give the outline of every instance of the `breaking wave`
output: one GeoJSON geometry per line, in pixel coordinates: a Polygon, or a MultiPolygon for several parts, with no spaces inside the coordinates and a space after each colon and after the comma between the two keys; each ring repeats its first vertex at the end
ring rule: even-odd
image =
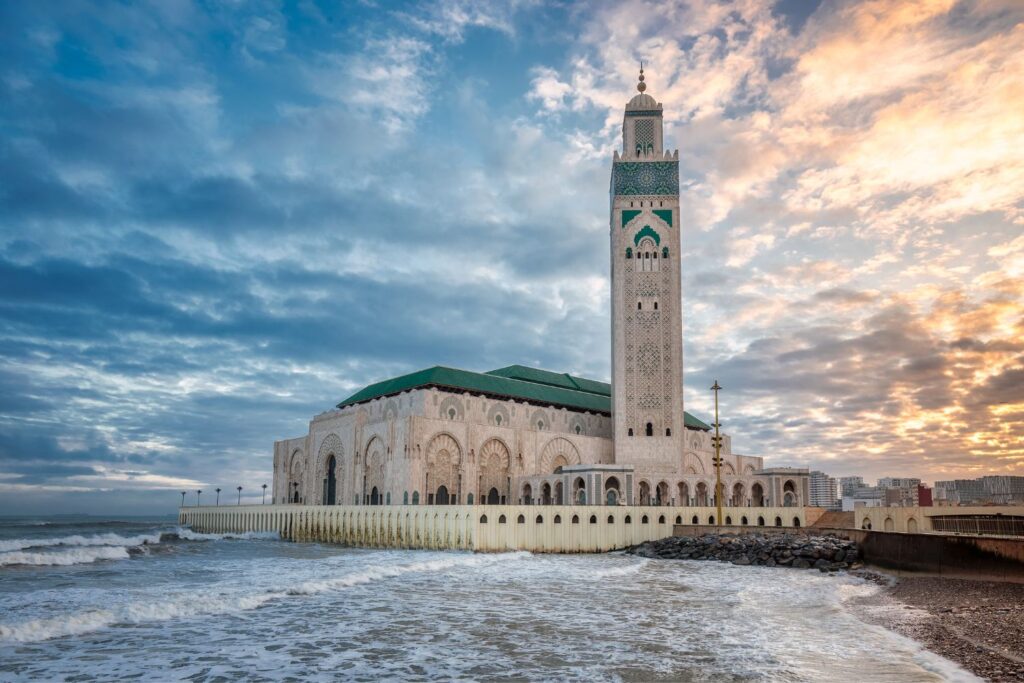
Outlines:
{"type": "Polygon", "coordinates": [[[271,601],[294,596],[309,596],[328,591],[334,591],[414,573],[442,572],[457,569],[482,566],[530,557],[528,551],[489,555],[457,556],[396,566],[380,566],[332,579],[304,582],[296,586],[276,588],[254,593],[227,595],[219,591],[192,591],[180,593],[172,600],[131,602],[119,607],[88,610],[55,618],[36,619],[14,624],[0,624],[0,642],[32,642],[85,633],[117,624],[150,622],[244,611],[258,608],[271,601]]]}
{"type": "Polygon", "coordinates": [[[246,540],[279,539],[278,532],[255,532],[215,534],[207,533],[199,533],[183,527],[168,531],[127,536],[111,533],[92,535],[78,535],[44,538],[23,538],[0,541],[0,553],[36,548],[45,548],[69,546],[80,547],[105,546],[117,546],[130,547],[180,541],[210,541],[230,539],[246,540]]]}
{"type": "Polygon", "coordinates": [[[25,538],[0,541],[0,552],[5,552],[36,548],[63,546],[138,546],[146,543],[153,544],[161,542],[163,534],[149,534],[130,536],[123,536],[111,533],[90,536],[74,535],[61,537],[41,538],[25,538]]]}
{"type": "Polygon", "coordinates": [[[66,566],[89,563],[104,560],[115,560],[126,559],[130,557],[129,548],[122,546],[103,546],[91,548],[75,548],[61,551],[49,552],[29,552],[17,551],[0,554],[0,566],[24,565],[37,566],[66,566]]]}

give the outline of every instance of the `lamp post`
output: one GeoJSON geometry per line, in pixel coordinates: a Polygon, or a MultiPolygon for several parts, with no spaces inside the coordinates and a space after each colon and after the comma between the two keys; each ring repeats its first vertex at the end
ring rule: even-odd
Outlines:
{"type": "Polygon", "coordinates": [[[221,491],[221,488],[216,488],[215,490],[217,495],[216,496],[216,506],[219,506],[219,495],[221,491]]]}
{"type": "Polygon", "coordinates": [[[181,506],[184,507],[185,501],[186,491],[182,491],[181,494],[182,495],[182,499],[181,506]]]}
{"type": "Polygon", "coordinates": [[[715,495],[717,514],[716,521],[720,527],[723,522],[722,488],[721,473],[722,458],[720,454],[721,446],[718,393],[722,388],[718,383],[716,378],[714,385],[710,389],[715,393],[715,435],[712,439],[714,444],[715,450],[714,462],[716,474],[716,486],[715,495]]]}
{"type": "Polygon", "coordinates": [[[262,488],[262,500],[261,504],[265,504],[265,495],[267,487],[267,485],[263,483],[262,488]]]}
{"type": "Polygon", "coordinates": [[[196,491],[197,495],[197,507],[200,506],[200,502],[201,490],[198,490],[196,491]]]}
{"type": "Polygon", "coordinates": [[[240,505],[240,497],[243,486],[239,486],[237,487],[238,495],[238,505],[240,505]]]}

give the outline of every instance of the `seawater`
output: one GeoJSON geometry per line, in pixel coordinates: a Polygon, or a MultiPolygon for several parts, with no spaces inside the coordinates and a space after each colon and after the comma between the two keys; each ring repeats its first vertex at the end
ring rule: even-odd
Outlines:
{"type": "Polygon", "coordinates": [[[66,518],[0,520],[0,680],[109,680],[133,677],[145,680],[451,680],[772,681],[964,681],[977,679],[912,641],[856,618],[849,602],[879,589],[851,576],[689,561],[651,561],[619,553],[596,555],[477,554],[454,552],[372,550],[285,542],[266,534],[199,534],[164,520],[66,518]]]}

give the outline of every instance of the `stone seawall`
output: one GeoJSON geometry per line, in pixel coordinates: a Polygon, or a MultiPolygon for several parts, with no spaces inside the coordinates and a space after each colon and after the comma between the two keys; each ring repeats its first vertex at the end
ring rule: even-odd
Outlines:
{"type": "MultiPolygon", "coordinates": [[[[179,522],[203,533],[277,532],[286,540],[334,543],[362,547],[444,549],[487,551],[521,550],[558,553],[601,552],[620,549],[672,535],[674,526],[707,520],[716,514],[715,508],[697,507],[514,505],[404,506],[345,506],[252,505],[248,506],[212,506],[179,508],[179,522]]],[[[758,518],[786,520],[790,528],[804,525],[804,508],[724,508],[725,518],[757,522],[758,518]]]]}
{"type": "Polygon", "coordinates": [[[1024,583],[1024,539],[932,533],[909,533],[813,527],[794,529],[767,528],[747,529],[733,527],[725,529],[704,525],[677,526],[673,528],[673,536],[695,537],[719,532],[776,534],[781,533],[798,533],[810,536],[831,534],[857,542],[864,563],[895,571],[965,578],[1005,581],[1024,583]]]}

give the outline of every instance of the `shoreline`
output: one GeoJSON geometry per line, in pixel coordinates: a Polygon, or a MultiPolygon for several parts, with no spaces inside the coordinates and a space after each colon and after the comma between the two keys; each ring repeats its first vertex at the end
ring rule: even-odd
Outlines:
{"type": "Polygon", "coordinates": [[[1001,682],[1024,682],[1024,584],[926,576],[896,576],[873,570],[853,573],[884,587],[869,597],[856,599],[852,603],[855,613],[866,622],[879,625],[916,641],[929,650],[958,664],[969,672],[986,680],[1001,682]]]}

